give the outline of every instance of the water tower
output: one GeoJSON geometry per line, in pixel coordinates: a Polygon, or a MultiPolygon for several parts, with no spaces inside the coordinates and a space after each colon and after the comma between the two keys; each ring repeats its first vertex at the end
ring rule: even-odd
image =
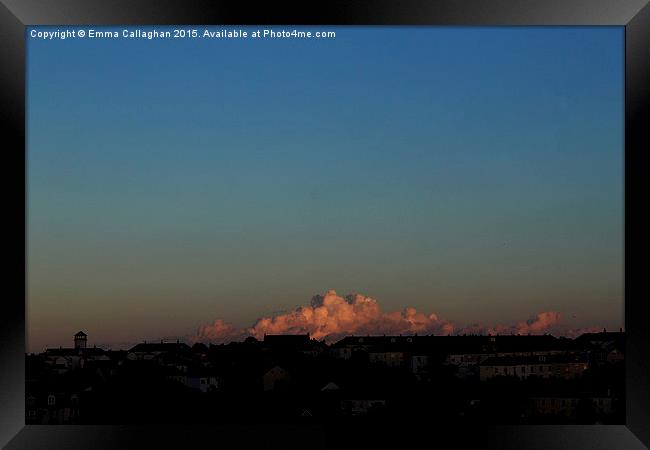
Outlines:
{"type": "Polygon", "coordinates": [[[82,331],[80,331],[74,335],[74,348],[77,349],[85,349],[87,346],[87,335],[82,331]]]}

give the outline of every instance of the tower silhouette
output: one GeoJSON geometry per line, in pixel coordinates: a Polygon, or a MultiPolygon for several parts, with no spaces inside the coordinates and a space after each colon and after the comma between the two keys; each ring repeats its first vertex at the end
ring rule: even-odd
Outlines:
{"type": "Polygon", "coordinates": [[[77,349],[85,349],[87,346],[87,335],[82,331],[80,331],[74,335],[74,348],[77,349]]]}

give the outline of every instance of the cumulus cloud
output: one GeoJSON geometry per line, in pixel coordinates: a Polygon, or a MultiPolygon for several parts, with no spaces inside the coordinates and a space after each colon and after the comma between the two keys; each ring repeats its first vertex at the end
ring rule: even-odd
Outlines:
{"type": "Polygon", "coordinates": [[[199,327],[197,334],[191,341],[196,342],[224,343],[243,340],[250,335],[245,329],[238,328],[228,323],[221,319],[217,319],[211,324],[204,325],[199,327]]]}
{"type": "Polygon", "coordinates": [[[506,325],[498,325],[491,328],[489,332],[493,334],[542,334],[551,330],[559,326],[561,317],[559,312],[551,311],[541,312],[529,319],[510,326],[506,325]]]}
{"type": "Polygon", "coordinates": [[[348,334],[372,334],[383,333],[387,334],[410,333],[445,333],[453,331],[449,323],[441,320],[434,314],[425,315],[410,307],[406,308],[402,311],[388,312],[382,312],[378,303],[375,299],[358,294],[354,294],[343,297],[339,296],[333,289],[322,295],[317,295],[313,297],[309,306],[302,306],[287,314],[260,318],[248,332],[259,339],[265,334],[280,334],[303,333],[309,332],[313,338],[331,340],[348,334]]]}
{"type": "Polygon", "coordinates": [[[561,318],[559,313],[552,311],[542,312],[527,320],[511,325],[486,326],[478,324],[461,326],[440,318],[434,313],[424,314],[409,306],[400,311],[383,312],[376,299],[358,294],[351,294],[341,298],[334,290],[329,290],[323,295],[315,295],[308,306],[301,306],[287,313],[259,318],[250,328],[238,328],[219,319],[210,324],[199,327],[196,335],[190,339],[194,342],[227,343],[233,341],[240,341],[251,335],[261,340],[265,334],[286,334],[309,333],[312,338],[332,342],[344,336],[354,334],[372,335],[391,334],[434,334],[438,335],[457,334],[541,334],[553,331],[560,334],[569,334],[561,329],[561,318]]]}

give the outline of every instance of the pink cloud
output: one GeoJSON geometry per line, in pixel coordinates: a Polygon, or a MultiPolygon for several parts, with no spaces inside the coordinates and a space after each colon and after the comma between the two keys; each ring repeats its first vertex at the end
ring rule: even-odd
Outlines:
{"type": "Polygon", "coordinates": [[[261,340],[265,334],[285,334],[308,333],[314,338],[333,342],[344,336],[354,334],[435,334],[439,335],[454,334],[540,334],[552,332],[556,334],[571,335],[576,334],[562,327],[560,313],[552,311],[541,312],[529,319],[512,325],[502,325],[488,326],[475,324],[463,327],[438,317],[435,313],[424,314],[409,306],[400,311],[383,312],[376,299],[358,294],[351,294],[341,298],[334,290],[329,290],[323,295],[315,295],[308,306],[301,306],[288,313],[259,318],[250,328],[238,328],[219,319],[210,324],[199,327],[196,335],[190,341],[199,342],[224,343],[243,340],[248,336],[253,336],[261,340]]]}

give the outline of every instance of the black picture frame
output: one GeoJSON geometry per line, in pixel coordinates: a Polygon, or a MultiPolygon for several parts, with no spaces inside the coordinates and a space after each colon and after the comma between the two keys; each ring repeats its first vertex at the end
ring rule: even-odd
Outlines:
{"type": "Polygon", "coordinates": [[[186,0],[2,0],[0,6],[0,108],[2,112],[5,224],[8,228],[4,241],[16,244],[6,254],[6,281],[11,288],[3,299],[0,320],[0,444],[8,449],[194,448],[207,443],[228,448],[227,442],[236,443],[238,448],[313,448],[423,445],[434,448],[441,439],[452,441],[454,448],[544,449],[549,448],[584,449],[642,449],[650,445],[650,328],[647,324],[648,308],[645,296],[641,297],[644,265],[641,258],[647,239],[640,230],[648,230],[647,221],[641,217],[646,194],[637,191],[644,178],[639,156],[650,147],[648,140],[650,76],[650,7],[647,0],[320,0],[293,2],[274,2],[186,0]],[[627,335],[626,364],[626,424],[618,426],[507,426],[476,429],[440,429],[434,424],[414,424],[411,430],[338,425],[198,426],[25,426],[24,376],[25,372],[25,212],[25,27],[32,25],[91,25],[141,24],[189,24],[404,25],[525,26],[572,25],[625,27],[625,323],[627,335]]]}

